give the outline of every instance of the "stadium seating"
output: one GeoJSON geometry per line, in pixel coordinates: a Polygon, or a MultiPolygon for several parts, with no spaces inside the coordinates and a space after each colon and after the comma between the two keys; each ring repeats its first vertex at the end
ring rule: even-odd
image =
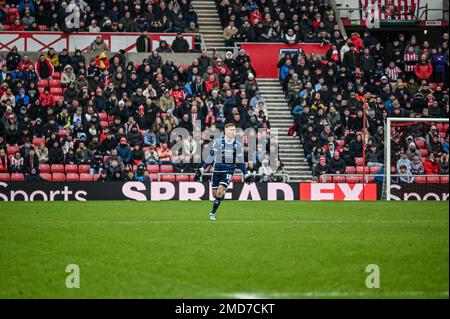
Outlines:
{"type": "Polygon", "coordinates": [[[10,181],[11,179],[11,177],[9,173],[0,173],[0,181],[10,181]]]}
{"type": "Polygon", "coordinates": [[[11,176],[11,181],[20,182],[24,181],[24,175],[21,173],[12,173],[11,176]]]}
{"type": "Polygon", "coordinates": [[[52,173],[52,181],[55,181],[62,182],[66,180],[66,175],[64,173],[58,172],[56,173],[52,173]]]}
{"type": "Polygon", "coordinates": [[[79,181],[79,179],[80,179],[78,174],[76,173],[67,173],[65,178],[67,182],[68,181],[72,181],[70,182],[79,181]]]}

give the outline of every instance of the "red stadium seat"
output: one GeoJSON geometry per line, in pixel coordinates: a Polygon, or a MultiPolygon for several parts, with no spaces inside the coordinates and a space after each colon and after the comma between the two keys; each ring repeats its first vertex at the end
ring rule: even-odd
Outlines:
{"type": "Polygon", "coordinates": [[[345,183],[346,181],[346,180],[345,176],[339,175],[335,176],[333,176],[332,181],[335,183],[345,183]]]}
{"type": "Polygon", "coordinates": [[[12,173],[11,176],[11,181],[24,181],[24,175],[21,173],[12,173]]]}
{"type": "Polygon", "coordinates": [[[100,178],[100,174],[96,174],[93,176],[93,180],[96,181],[100,178]]]}
{"type": "Polygon", "coordinates": [[[355,174],[356,172],[356,168],[353,166],[347,166],[345,172],[347,174],[355,174]]]}
{"type": "Polygon", "coordinates": [[[336,140],[337,144],[339,147],[343,147],[345,143],[345,140],[336,140]]]}
{"type": "Polygon", "coordinates": [[[54,72],[53,76],[52,77],[53,79],[57,79],[57,80],[61,79],[61,73],[59,72],[54,72]]]}
{"type": "Polygon", "coordinates": [[[39,171],[42,173],[50,173],[50,165],[48,164],[40,164],[39,167],[39,171]]]}
{"type": "Polygon", "coordinates": [[[369,174],[369,168],[366,166],[357,166],[356,169],[356,173],[359,174],[369,174]]]}
{"type": "Polygon", "coordinates": [[[37,84],[37,86],[42,88],[50,86],[49,85],[49,81],[45,80],[40,80],[37,84]]]}
{"type": "Polygon", "coordinates": [[[440,179],[440,183],[443,184],[448,184],[449,182],[449,176],[441,176],[440,179]]]}
{"type": "Polygon", "coordinates": [[[10,175],[9,173],[0,173],[0,181],[10,181],[11,176],[10,175]]]}
{"type": "Polygon", "coordinates": [[[421,149],[425,148],[425,141],[420,139],[417,139],[415,142],[415,143],[419,149],[421,149]]]}
{"type": "Polygon", "coordinates": [[[51,166],[51,172],[54,173],[64,173],[64,165],[60,164],[54,164],[52,165],[51,166]]]}
{"type": "Polygon", "coordinates": [[[195,175],[196,174],[190,174],[189,177],[189,181],[194,181],[195,175]]]}
{"type": "Polygon", "coordinates": [[[76,173],[67,173],[66,176],[66,181],[79,181],[79,175],[76,173]]]}
{"type": "Polygon", "coordinates": [[[445,131],[444,128],[444,124],[440,123],[439,123],[437,124],[436,125],[436,126],[439,132],[443,132],[445,131]]]}
{"type": "Polygon", "coordinates": [[[442,138],[445,138],[446,136],[446,132],[439,132],[439,136],[442,138]]]}
{"type": "Polygon", "coordinates": [[[49,173],[41,173],[39,174],[42,179],[46,181],[52,181],[52,175],[49,173]]]}
{"type": "Polygon", "coordinates": [[[90,165],[79,165],[78,168],[78,173],[89,173],[90,171],[90,167],[91,169],[90,165]]]}
{"type": "Polygon", "coordinates": [[[356,167],[357,166],[363,166],[365,165],[364,161],[362,157],[357,157],[359,158],[355,158],[356,167]]]}
{"type": "Polygon", "coordinates": [[[61,81],[56,79],[51,79],[49,82],[49,86],[52,88],[61,87],[61,81]]]}
{"type": "Polygon", "coordinates": [[[7,155],[14,155],[15,153],[15,152],[19,150],[19,147],[17,146],[7,146],[7,155]]]}
{"type": "Polygon", "coordinates": [[[175,175],[171,174],[165,174],[161,175],[161,181],[171,182],[175,182],[176,180],[175,175]]]}
{"type": "Polygon", "coordinates": [[[176,176],[176,181],[179,182],[185,182],[189,181],[189,176],[187,175],[176,175],[175,178],[176,176]]]}
{"type": "Polygon", "coordinates": [[[37,137],[35,138],[33,138],[32,143],[33,145],[38,146],[41,144],[45,144],[45,138],[41,138],[37,137]]]}
{"type": "Polygon", "coordinates": [[[419,151],[422,157],[426,157],[428,154],[428,150],[426,149],[419,149],[419,151]]]}
{"type": "Polygon", "coordinates": [[[427,178],[424,176],[415,176],[414,178],[414,182],[417,183],[423,184],[427,183],[427,178]]]}
{"type": "Polygon", "coordinates": [[[238,174],[234,175],[233,174],[232,181],[233,182],[242,182],[243,180],[243,179],[242,175],[238,174]]]}
{"type": "Polygon", "coordinates": [[[147,169],[149,173],[159,173],[159,166],[157,165],[147,165],[147,169]]]}
{"type": "Polygon", "coordinates": [[[80,177],[79,180],[82,181],[93,181],[93,176],[88,173],[80,173],[80,177]]]}
{"type": "Polygon", "coordinates": [[[372,174],[376,174],[378,170],[379,170],[381,166],[371,166],[369,169],[369,173],[372,174]]]}
{"type": "Polygon", "coordinates": [[[58,172],[56,173],[52,173],[52,181],[63,182],[64,182],[66,177],[64,173],[58,172]]]}
{"type": "Polygon", "coordinates": [[[56,95],[63,95],[63,93],[62,88],[58,87],[51,87],[50,89],[50,93],[56,95]]]}
{"type": "Polygon", "coordinates": [[[163,173],[169,173],[173,172],[173,166],[171,165],[161,165],[160,168],[160,172],[163,173]]]}
{"type": "Polygon", "coordinates": [[[78,171],[78,166],[73,164],[66,164],[65,167],[65,171],[66,175],[68,173],[77,173],[78,171]]]}
{"type": "Polygon", "coordinates": [[[148,175],[150,176],[152,182],[157,182],[158,180],[158,174],[156,173],[152,173],[148,175]]]}
{"type": "Polygon", "coordinates": [[[440,179],[439,176],[430,176],[428,177],[427,178],[427,183],[435,184],[440,183],[440,179]]]}
{"type": "Polygon", "coordinates": [[[346,182],[349,183],[360,183],[362,181],[362,177],[356,176],[347,176],[346,178],[346,182]]]}
{"type": "Polygon", "coordinates": [[[70,130],[68,130],[60,129],[58,133],[59,137],[61,138],[67,136],[69,133],[70,135],[70,130]]]}
{"type": "Polygon", "coordinates": [[[47,31],[47,26],[45,25],[38,25],[39,32],[40,31],[47,31]]]}

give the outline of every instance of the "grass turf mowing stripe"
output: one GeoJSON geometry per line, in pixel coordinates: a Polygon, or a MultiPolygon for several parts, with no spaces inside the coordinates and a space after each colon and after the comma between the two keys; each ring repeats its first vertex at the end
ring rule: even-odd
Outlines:
{"type": "Polygon", "coordinates": [[[219,210],[217,222],[211,222],[207,219],[212,202],[115,202],[0,203],[0,298],[56,298],[237,298],[238,293],[272,298],[448,298],[448,247],[448,202],[416,202],[412,203],[362,202],[247,202],[225,201],[219,210]],[[379,264],[381,271],[381,289],[369,291],[365,286],[366,264],[379,264]],[[81,273],[81,289],[67,289],[65,285],[65,266],[70,263],[79,264],[81,273]]]}

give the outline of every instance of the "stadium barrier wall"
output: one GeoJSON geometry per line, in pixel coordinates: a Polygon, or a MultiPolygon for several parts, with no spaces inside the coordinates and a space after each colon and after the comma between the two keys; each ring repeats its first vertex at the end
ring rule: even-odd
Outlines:
{"type": "Polygon", "coordinates": [[[313,53],[320,55],[326,55],[326,52],[332,47],[328,44],[322,45],[318,43],[310,44],[306,43],[291,45],[280,43],[240,43],[240,47],[246,51],[251,58],[251,63],[256,72],[258,78],[278,78],[279,72],[277,65],[281,55],[287,53],[295,53],[300,47],[309,55],[313,53]]]}
{"type": "MultiPolygon", "coordinates": [[[[19,51],[26,51],[45,52],[52,47],[58,52],[65,48],[72,52],[79,49],[85,53],[91,43],[99,36],[103,39],[108,46],[111,52],[118,52],[121,48],[128,52],[137,52],[136,47],[136,41],[141,33],[99,33],[81,32],[68,34],[60,32],[32,32],[10,31],[2,31],[0,34],[0,51],[10,51],[15,45],[19,51]]],[[[177,34],[163,33],[148,33],[151,40],[151,46],[153,50],[159,47],[159,40],[165,40],[170,45],[175,38],[177,34]]],[[[195,48],[195,34],[189,34],[187,33],[182,35],[188,42],[191,50],[195,48]]]]}
{"type": "MultiPolygon", "coordinates": [[[[0,182],[0,201],[81,201],[104,200],[126,200],[149,201],[172,200],[212,200],[213,198],[209,182],[132,182],[55,182],[0,182]]],[[[374,201],[382,198],[382,184],[315,183],[259,183],[247,184],[240,182],[231,183],[226,193],[226,200],[290,200],[313,201],[374,201]]],[[[391,200],[449,200],[448,184],[410,184],[398,185],[392,184],[391,200]]]]}

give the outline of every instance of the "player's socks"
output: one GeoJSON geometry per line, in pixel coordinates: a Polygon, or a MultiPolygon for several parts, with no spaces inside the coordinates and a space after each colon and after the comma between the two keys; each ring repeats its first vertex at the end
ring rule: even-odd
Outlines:
{"type": "Polygon", "coordinates": [[[222,203],[223,198],[216,198],[214,201],[213,208],[212,206],[211,214],[215,214],[217,210],[220,205],[221,201],[222,203]]]}

